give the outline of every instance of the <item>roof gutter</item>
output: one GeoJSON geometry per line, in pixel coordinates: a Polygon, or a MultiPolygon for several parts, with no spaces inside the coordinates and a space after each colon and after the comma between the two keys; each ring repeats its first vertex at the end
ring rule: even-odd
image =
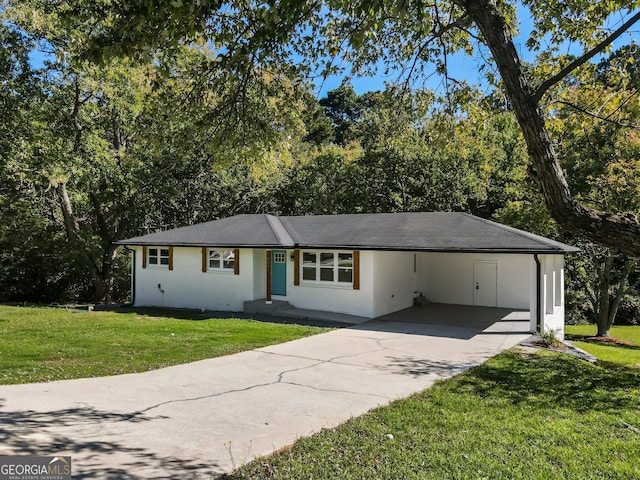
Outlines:
{"type": "Polygon", "coordinates": [[[536,265],[536,332],[541,333],[542,323],[541,294],[541,263],[537,253],[535,253],[534,258],[536,265]]]}

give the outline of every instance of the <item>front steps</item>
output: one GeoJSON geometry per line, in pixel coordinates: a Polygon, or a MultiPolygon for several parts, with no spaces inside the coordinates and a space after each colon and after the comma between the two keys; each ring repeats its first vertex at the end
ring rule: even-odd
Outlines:
{"type": "Polygon", "coordinates": [[[262,314],[278,316],[282,316],[278,312],[292,308],[288,301],[276,300],[272,300],[271,302],[267,303],[266,299],[258,299],[260,300],[246,301],[243,302],[243,309],[244,313],[253,314],[262,314]]]}
{"type": "Polygon", "coordinates": [[[243,308],[244,313],[253,314],[262,314],[280,317],[319,320],[349,324],[359,324],[370,320],[369,318],[340,313],[303,309],[296,308],[290,305],[288,301],[277,300],[273,300],[270,304],[266,302],[266,299],[258,299],[260,300],[245,301],[243,308]]]}

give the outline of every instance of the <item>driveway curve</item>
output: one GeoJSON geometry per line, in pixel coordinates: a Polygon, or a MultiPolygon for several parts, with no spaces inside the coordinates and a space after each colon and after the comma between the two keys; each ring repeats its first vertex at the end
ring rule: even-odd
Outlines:
{"type": "Polygon", "coordinates": [[[428,388],[437,380],[449,377],[480,363],[528,337],[528,312],[467,307],[435,307],[412,309],[352,327],[233,355],[136,374],[35,384],[0,386],[0,455],[71,455],[73,464],[73,478],[126,479],[174,478],[189,479],[208,478],[229,471],[253,459],[290,445],[299,438],[340,424],[373,408],[428,388]]]}

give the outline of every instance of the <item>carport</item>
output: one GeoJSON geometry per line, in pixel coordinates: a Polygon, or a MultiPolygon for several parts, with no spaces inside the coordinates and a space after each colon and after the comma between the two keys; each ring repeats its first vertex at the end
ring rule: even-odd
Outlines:
{"type": "MultiPolygon", "coordinates": [[[[518,315],[522,321],[525,315],[529,323],[527,331],[554,331],[559,338],[563,338],[564,326],[564,256],[560,254],[549,254],[516,252],[484,252],[478,253],[462,251],[458,252],[425,252],[417,254],[417,265],[416,290],[429,302],[454,306],[491,307],[497,309],[494,316],[489,309],[474,310],[480,317],[490,320],[504,313],[504,309],[521,311],[518,315]]],[[[458,317],[470,318],[468,309],[451,309],[448,322],[458,317]]]]}

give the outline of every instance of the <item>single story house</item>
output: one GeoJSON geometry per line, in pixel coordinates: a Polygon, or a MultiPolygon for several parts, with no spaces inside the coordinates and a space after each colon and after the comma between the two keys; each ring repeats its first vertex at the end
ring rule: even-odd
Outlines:
{"type": "Polygon", "coordinates": [[[276,216],[265,214],[241,215],[142,236],[118,242],[133,251],[132,288],[135,306],[156,306],[242,312],[245,301],[285,300],[297,308],[334,312],[374,318],[412,306],[416,297],[423,296],[429,302],[529,310],[531,331],[557,331],[561,337],[564,330],[564,254],[579,251],[574,247],[465,213],[419,212],[397,213],[300,216],[276,216]]]}

